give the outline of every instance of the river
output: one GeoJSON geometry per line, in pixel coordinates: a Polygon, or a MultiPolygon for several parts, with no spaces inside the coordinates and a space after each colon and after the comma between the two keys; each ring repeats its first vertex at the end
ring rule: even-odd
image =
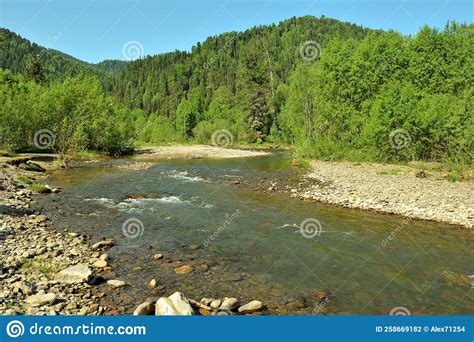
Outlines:
{"type": "MultiPolygon", "coordinates": [[[[297,176],[286,154],[246,159],[155,161],[149,169],[139,171],[103,164],[51,172],[48,184],[63,188],[62,193],[40,198],[39,202],[48,216],[53,217],[57,229],[89,234],[95,242],[105,237],[114,237],[117,245],[109,252],[116,277],[125,280],[128,286],[110,297],[115,305],[123,305],[129,313],[136,304],[148,297],[167,295],[180,290],[191,299],[237,297],[242,302],[257,299],[265,303],[269,314],[327,314],[350,315],[388,314],[392,310],[408,310],[413,314],[474,314],[474,300],[471,283],[465,281],[473,272],[473,231],[438,223],[412,220],[401,217],[343,208],[293,199],[286,193],[264,193],[233,185],[246,180],[293,178],[297,176]],[[175,268],[191,264],[192,272],[176,275],[175,268]],[[148,289],[148,283],[154,277],[159,285],[156,289],[148,289]],[[154,253],[162,253],[165,257],[159,261],[153,259],[154,253]]],[[[111,161],[114,166],[129,164],[128,158],[111,161]]]]}

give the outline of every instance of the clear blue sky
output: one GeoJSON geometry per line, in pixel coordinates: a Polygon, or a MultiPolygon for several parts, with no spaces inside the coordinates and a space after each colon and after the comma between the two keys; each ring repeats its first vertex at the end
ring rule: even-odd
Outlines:
{"type": "Polygon", "coordinates": [[[62,51],[89,62],[96,62],[106,59],[124,59],[122,48],[127,41],[139,41],[146,56],[178,49],[189,50],[196,42],[205,40],[209,36],[233,30],[244,30],[255,25],[275,23],[293,16],[313,15],[330,17],[351,22],[372,28],[393,29],[405,34],[413,34],[424,24],[442,28],[449,19],[461,22],[473,22],[473,0],[280,0],[149,0],[0,0],[0,27],[5,27],[36,43],[62,51]]]}

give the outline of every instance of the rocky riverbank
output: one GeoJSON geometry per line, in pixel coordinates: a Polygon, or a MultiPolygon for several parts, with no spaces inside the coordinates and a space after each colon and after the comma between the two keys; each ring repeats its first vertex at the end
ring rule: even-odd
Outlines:
{"type": "Polygon", "coordinates": [[[472,228],[474,227],[474,181],[451,182],[438,174],[416,173],[412,168],[405,166],[363,163],[311,161],[311,170],[304,176],[309,185],[305,188],[297,190],[294,196],[346,207],[377,211],[385,213],[396,214],[411,218],[436,221],[472,228]]]}
{"type": "MultiPolygon", "coordinates": [[[[54,226],[55,217],[48,218],[39,211],[33,209],[36,194],[17,179],[26,179],[35,180],[43,178],[40,172],[29,172],[19,168],[19,163],[2,164],[2,172],[0,176],[0,247],[1,251],[0,270],[0,315],[116,315],[131,313],[116,300],[124,287],[131,286],[123,280],[116,278],[116,274],[112,266],[113,262],[107,251],[114,247],[114,240],[106,239],[93,243],[90,236],[67,231],[57,231],[54,226]]],[[[139,305],[138,298],[134,315],[225,315],[262,313],[265,308],[262,302],[256,300],[241,304],[237,298],[204,298],[198,301],[186,297],[181,293],[177,292],[167,297],[149,298],[139,305]]],[[[147,284],[151,288],[157,288],[157,281],[153,279],[147,284]]],[[[158,260],[163,259],[163,254],[156,254],[153,259],[158,260]]],[[[181,273],[181,269],[177,268],[175,273],[181,273]]],[[[52,189],[55,193],[61,189],[52,189]]]]}

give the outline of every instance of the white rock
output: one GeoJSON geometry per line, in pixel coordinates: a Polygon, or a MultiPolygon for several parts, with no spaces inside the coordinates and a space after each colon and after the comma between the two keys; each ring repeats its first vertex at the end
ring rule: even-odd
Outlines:
{"type": "Polygon", "coordinates": [[[120,280],[108,280],[107,283],[108,284],[114,287],[121,287],[125,285],[125,282],[120,280]]]}
{"type": "Polygon", "coordinates": [[[215,299],[217,300],[213,300],[210,304],[211,308],[217,309],[218,308],[219,308],[222,302],[220,299],[215,299]]]}
{"type": "Polygon", "coordinates": [[[153,315],[155,311],[155,306],[153,303],[147,302],[145,302],[141,304],[137,306],[137,307],[133,313],[134,316],[153,315]]]}
{"type": "Polygon", "coordinates": [[[235,308],[238,302],[238,299],[236,298],[229,298],[225,297],[225,298],[220,306],[221,309],[226,309],[231,310],[235,308]]]}
{"type": "Polygon", "coordinates": [[[65,283],[78,283],[85,282],[89,279],[92,274],[91,270],[89,269],[88,265],[84,264],[78,264],[65,269],[61,271],[56,275],[55,280],[65,283]]]}
{"type": "Polygon", "coordinates": [[[157,284],[156,280],[154,279],[152,279],[149,283],[149,287],[153,289],[154,288],[156,288],[157,284]]]}
{"type": "Polygon", "coordinates": [[[259,310],[263,307],[262,302],[255,300],[254,300],[240,307],[239,307],[238,311],[241,313],[251,313],[259,310]]]}
{"type": "Polygon", "coordinates": [[[155,315],[180,315],[184,316],[193,314],[193,310],[187,298],[180,292],[176,292],[167,298],[163,297],[159,298],[156,304],[155,315]]]}
{"type": "Polygon", "coordinates": [[[93,265],[95,267],[99,268],[103,268],[107,266],[108,266],[108,265],[107,261],[100,259],[96,261],[93,265]]]}
{"type": "Polygon", "coordinates": [[[56,301],[57,297],[55,293],[48,293],[46,294],[36,294],[28,297],[25,301],[29,304],[36,306],[48,305],[52,305],[56,301]]]}

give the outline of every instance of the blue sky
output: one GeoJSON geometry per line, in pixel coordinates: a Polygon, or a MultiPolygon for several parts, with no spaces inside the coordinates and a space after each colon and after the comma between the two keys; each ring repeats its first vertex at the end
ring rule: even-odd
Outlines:
{"type": "Polygon", "coordinates": [[[36,43],[62,51],[89,62],[96,62],[106,59],[124,59],[123,48],[128,41],[137,41],[143,49],[144,56],[176,50],[189,50],[196,42],[205,40],[209,36],[229,31],[240,31],[256,25],[275,23],[293,16],[313,15],[330,17],[351,22],[372,28],[393,29],[405,34],[414,34],[424,24],[442,28],[449,19],[461,22],[473,22],[473,0],[275,0],[131,0],[0,0],[0,27],[5,27],[36,43]]]}

